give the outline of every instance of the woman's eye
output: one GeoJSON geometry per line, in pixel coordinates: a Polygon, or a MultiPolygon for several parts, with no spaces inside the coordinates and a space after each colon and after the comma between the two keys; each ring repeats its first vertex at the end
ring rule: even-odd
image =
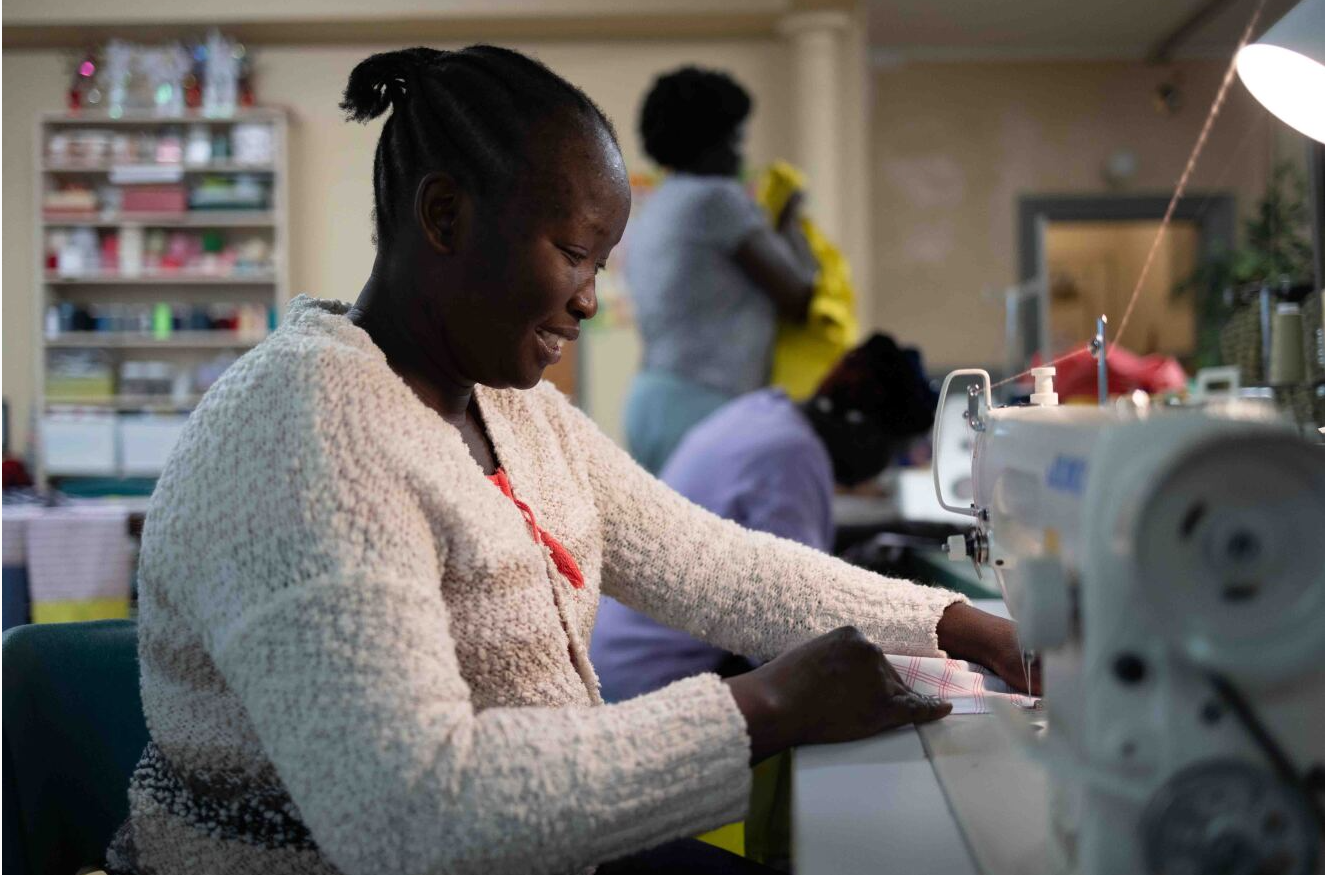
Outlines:
{"type": "Polygon", "coordinates": [[[567,248],[561,247],[563,254],[567,257],[571,264],[577,266],[587,257],[583,254],[567,248]]]}
{"type": "Polygon", "coordinates": [[[596,265],[595,273],[600,273],[606,269],[607,265],[605,262],[603,262],[596,265]]]}

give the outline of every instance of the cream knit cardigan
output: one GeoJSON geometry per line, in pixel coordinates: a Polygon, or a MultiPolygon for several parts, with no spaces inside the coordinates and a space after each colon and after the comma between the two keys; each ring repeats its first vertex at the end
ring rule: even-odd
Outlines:
{"type": "Polygon", "coordinates": [[[130,789],[131,814],[110,863],[159,873],[555,873],[575,870],[743,817],[749,788],[748,731],[727,687],[714,675],[695,677],[626,703],[604,706],[587,652],[600,592],[731,651],[768,658],[843,624],[853,623],[890,652],[935,655],[937,618],[957,595],[871,574],[791,542],[742,529],[691,504],[646,474],[548,383],[529,391],[478,389],[476,398],[500,464],[537,519],[577,559],[587,585],[572,589],[511,501],[483,476],[457,432],[417,399],[341,304],[299,297],[281,328],[227,372],[194,412],[152,499],[143,538],[139,622],[143,701],[152,741],[130,789]]]}

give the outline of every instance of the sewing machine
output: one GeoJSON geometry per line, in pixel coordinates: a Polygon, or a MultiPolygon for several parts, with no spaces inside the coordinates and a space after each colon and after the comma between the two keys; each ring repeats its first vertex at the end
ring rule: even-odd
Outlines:
{"type": "MultiPolygon", "coordinates": [[[[974,433],[971,504],[949,504],[941,485],[951,477],[934,466],[935,489],[944,508],[973,518],[970,531],[949,541],[949,557],[969,562],[1004,595],[1024,645],[1042,664],[1047,725],[1043,731],[1007,708],[1001,718],[1048,776],[1052,846],[1064,870],[1089,875],[1121,873],[1308,873],[1325,871],[1321,839],[1325,825],[1325,450],[1307,443],[1260,404],[1231,400],[1197,409],[1151,408],[1143,397],[1096,406],[1059,406],[1050,368],[1036,370],[1030,406],[995,408],[986,371],[956,371],[943,384],[941,411],[955,377],[970,381],[964,426],[974,433]]],[[[934,446],[944,446],[942,415],[937,420],[934,446]]]]}

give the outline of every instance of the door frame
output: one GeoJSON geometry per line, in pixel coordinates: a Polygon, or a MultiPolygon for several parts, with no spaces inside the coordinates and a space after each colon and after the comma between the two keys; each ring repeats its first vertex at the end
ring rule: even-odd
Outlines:
{"type": "MultiPolygon", "coordinates": [[[[1019,257],[1019,278],[1024,288],[1035,288],[1037,311],[1026,315],[1033,323],[1022,327],[1035,331],[1035,348],[1042,358],[1048,354],[1045,348],[1049,334],[1049,291],[1045,268],[1044,232],[1048,223],[1074,221],[1157,221],[1164,217],[1171,197],[1164,195],[1090,195],[1051,194],[1047,195],[1024,195],[1018,198],[1017,215],[1019,257]]],[[[1197,193],[1184,196],[1175,206],[1173,220],[1195,222],[1199,236],[1199,257],[1203,262],[1220,251],[1231,251],[1235,242],[1237,216],[1236,197],[1230,193],[1197,193]]]]}

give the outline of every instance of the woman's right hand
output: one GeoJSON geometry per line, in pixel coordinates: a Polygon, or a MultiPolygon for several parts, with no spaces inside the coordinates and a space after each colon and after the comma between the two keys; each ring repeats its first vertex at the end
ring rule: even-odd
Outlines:
{"type": "Polygon", "coordinates": [[[790,195],[776,221],[775,226],[779,233],[785,233],[791,228],[798,224],[801,216],[801,211],[804,203],[805,195],[803,190],[798,189],[790,195]]]}
{"type": "Polygon", "coordinates": [[[752,764],[794,745],[848,741],[866,737],[895,726],[933,721],[951,712],[951,703],[918,694],[906,687],[881,650],[854,627],[838,628],[782,655],[754,670],[726,681],[747,723],[752,749],[752,764]]]}

